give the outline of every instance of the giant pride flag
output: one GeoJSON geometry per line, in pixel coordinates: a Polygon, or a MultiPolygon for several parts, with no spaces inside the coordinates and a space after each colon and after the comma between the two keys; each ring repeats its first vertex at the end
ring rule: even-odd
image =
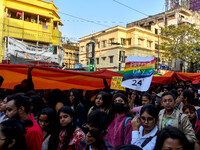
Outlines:
{"type": "Polygon", "coordinates": [[[131,89],[137,90],[140,91],[146,91],[149,89],[151,82],[155,66],[155,62],[156,60],[155,56],[147,57],[127,56],[126,62],[123,76],[123,80],[121,86],[131,89]]]}

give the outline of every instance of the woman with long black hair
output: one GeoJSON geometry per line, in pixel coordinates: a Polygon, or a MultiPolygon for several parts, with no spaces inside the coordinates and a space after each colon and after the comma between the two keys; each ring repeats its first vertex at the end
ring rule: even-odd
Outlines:
{"type": "Polygon", "coordinates": [[[38,123],[41,129],[42,129],[43,137],[42,149],[40,150],[52,150],[56,148],[50,143],[55,142],[56,142],[55,139],[56,141],[55,137],[57,137],[59,133],[59,121],[56,113],[53,109],[49,108],[44,108],[38,115],[38,123]]]}
{"type": "Polygon", "coordinates": [[[74,121],[74,113],[73,109],[68,106],[65,106],[61,108],[58,113],[61,127],[62,127],[62,129],[59,134],[59,141],[57,150],[75,150],[77,149],[80,142],[85,135],[82,130],[78,127],[76,125],[74,121]]]}
{"type": "Polygon", "coordinates": [[[68,103],[67,105],[71,107],[74,111],[75,113],[74,120],[77,125],[77,126],[81,128],[83,124],[85,124],[87,118],[87,114],[85,110],[84,106],[81,102],[81,98],[80,93],[78,89],[70,89],[68,95],[68,103]]]}

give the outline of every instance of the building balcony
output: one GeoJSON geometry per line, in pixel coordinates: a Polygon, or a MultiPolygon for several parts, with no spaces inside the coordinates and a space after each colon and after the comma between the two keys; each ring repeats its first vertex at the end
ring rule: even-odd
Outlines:
{"type": "Polygon", "coordinates": [[[52,43],[55,45],[60,45],[61,47],[62,43],[62,34],[59,30],[55,29],[53,29],[52,38],[52,43]]]}
{"type": "Polygon", "coordinates": [[[52,41],[52,36],[51,31],[52,27],[48,25],[42,25],[37,23],[25,21],[23,20],[12,18],[5,18],[4,27],[4,36],[8,36],[10,37],[22,39],[34,41],[39,41],[49,43],[53,42],[52,41]]]}

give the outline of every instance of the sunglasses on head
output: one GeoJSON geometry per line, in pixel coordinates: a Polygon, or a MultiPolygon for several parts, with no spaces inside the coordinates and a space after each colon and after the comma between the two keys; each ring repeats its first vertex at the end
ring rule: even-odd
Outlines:
{"type": "Polygon", "coordinates": [[[82,127],[82,131],[86,134],[89,132],[92,137],[96,137],[100,134],[105,132],[105,130],[102,131],[98,130],[93,130],[95,129],[90,130],[86,125],[85,123],[82,127]]]}

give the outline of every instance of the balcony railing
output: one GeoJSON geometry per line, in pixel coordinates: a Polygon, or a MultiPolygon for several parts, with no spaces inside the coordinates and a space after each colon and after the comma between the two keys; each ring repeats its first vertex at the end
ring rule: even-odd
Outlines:
{"type": "Polygon", "coordinates": [[[58,30],[53,30],[51,25],[42,25],[37,23],[25,21],[23,20],[11,18],[5,18],[4,27],[5,25],[4,35],[6,36],[23,39],[31,40],[36,41],[40,41],[50,43],[52,43],[56,45],[61,45],[61,32],[58,30]]]}

